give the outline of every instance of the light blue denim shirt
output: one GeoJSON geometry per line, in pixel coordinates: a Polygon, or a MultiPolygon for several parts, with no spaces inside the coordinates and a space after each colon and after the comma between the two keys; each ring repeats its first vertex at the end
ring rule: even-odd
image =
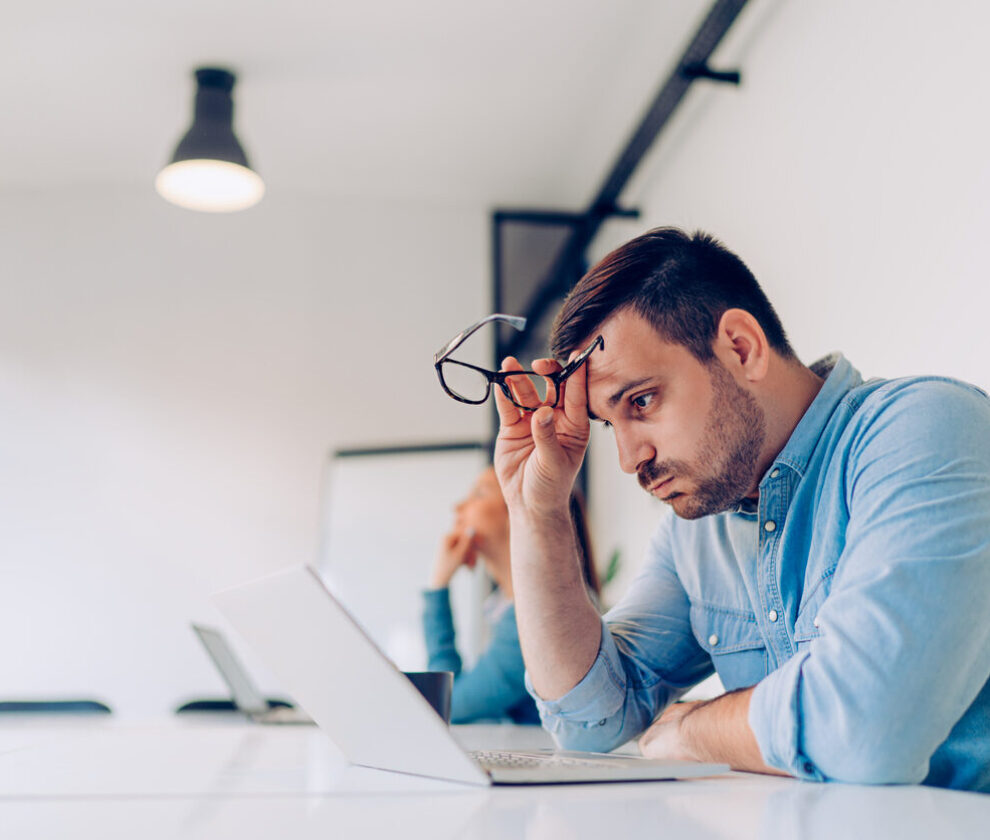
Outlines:
{"type": "Polygon", "coordinates": [[[543,723],[563,748],[607,751],[640,734],[663,708],[715,669],[728,691],[756,685],[748,718],[766,763],[804,779],[870,783],[919,783],[990,792],[990,399],[974,386],[936,377],[866,381],[839,355],[813,367],[828,379],[759,484],[759,502],[692,522],[665,515],[650,547],[646,564],[622,601],[604,617],[599,655],[584,679],[559,701],[537,701],[543,723]]]}

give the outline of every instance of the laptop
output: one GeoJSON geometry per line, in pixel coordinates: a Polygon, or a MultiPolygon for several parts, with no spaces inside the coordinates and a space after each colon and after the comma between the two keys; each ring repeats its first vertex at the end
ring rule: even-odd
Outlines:
{"type": "Polygon", "coordinates": [[[445,722],[396,666],[386,658],[326,587],[314,569],[301,565],[216,594],[213,600],[232,625],[289,688],[294,696],[352,764],[475,785],[665,780],[715,775],[730,770],[727,765],[653,760],[627,755],[543,751],[523,752],[492,751],[468,752],[460,746],[445,722]]]}
{"type": "Polygon", "coordinates": [[[218,629],[193,624],[192,628],[230,690],[235,707],[253,721],[265,724],[311,724],[315,722],[299,708],[282,706],[270,707],[268,701],[258,690],[227,641],[218,629]]]}

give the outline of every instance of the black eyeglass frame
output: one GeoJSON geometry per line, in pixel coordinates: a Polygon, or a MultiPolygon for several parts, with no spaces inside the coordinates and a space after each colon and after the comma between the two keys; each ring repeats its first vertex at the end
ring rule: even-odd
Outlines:
{"type": "Polygon", "coordinates": [[[544,403],[554,409],[558,405],[561,384],[580,368],[597,347],[604,347],[604,339],[600,334],[576,357],[559,371],[549,374],[539,374],[534,371],[493,371],[470,364],[449,358],[450,354],[455,350],[472,334],[489,322],[498,321],[507,323],[518,330],[525,329],[526,317],[498,314],[494,314],[482,319],[459,333],[434,354],[434,364],[442,389],[453,399],[466,404],[477,405],[485,403],[490,397],[492,384],[497,384],[509,400],[517,407],[524,411],[532,412],[543,406],[534,407],[522,405],[516,401],[506,381],[512,377],[525,375],[540,377],[550,381],[554,387],[554,395],[552,403],[544,403]],[[484,396],[476,401],[456,393],[448,387],[444,379],[442,368],[444,363],[454,364],[474,370],[486,377],[487,385],[484,396]]]}

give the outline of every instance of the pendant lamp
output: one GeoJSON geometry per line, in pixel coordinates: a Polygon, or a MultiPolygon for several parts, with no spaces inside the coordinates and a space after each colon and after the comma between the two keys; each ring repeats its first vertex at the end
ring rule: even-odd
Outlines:
{"type": "Polygon", "coordinates": [[[169,202],[190,209],[209,212],[230,212],[249,208],[261,200],[265,190],[264,182],[250,167],[243,149],[233,130],[233,102],[231,93],[236,79],[233,73],[220,68],[200,68],[195,71],[197,88],[192,126],[179,142],[169,164],[160,171],[155,182],[157,192],[169,202]]]}

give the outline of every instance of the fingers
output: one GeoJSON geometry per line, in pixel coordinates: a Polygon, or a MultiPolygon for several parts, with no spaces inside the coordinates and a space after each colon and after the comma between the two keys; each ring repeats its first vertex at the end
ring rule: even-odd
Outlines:
{"type": "Polygon", "coordinates": [[[655,721],[639,738],[637,744],[640,752],[644,757],[657,759],[666,757],[662,749],[663,741],[663,728],[659,721],[655,721]]]}
{"type": "MultiPolygon", "coordinates": [[[[572,422],[582,423],[587,421],[587,365],[585,364],[567,378],[560,386],[561,392],[557,405],[572,422]]],[[[533,370],[541,375],[548,376],[563,369],[559,363],[552,359],[541,359],[533,362],[533,370]]],[[[552,393],[548,399],[552,401],[552,393]]]]}
{"type": "MultiPolygon", "coordinates": [[[[542,376],[547,377],[562,370],[561,366],[555,359],[538,359],[533,362],[532,370],[542,376]]],[[[557,395],[554,392],[557,386],[548,378],[547,381],[547,392],[546,401],[549,403],[555,403],[557,395]]]]}
{"type": "Polygon", "coordinates": [[[456,532],[452,535],[454,539],[451,544],[451,552],[463,561],[465,557],[471,549],[476,532],[472,527],[464,531],[456,532]]]}
{"type": "Polygon", "coordinates": [[[645,757],[657,759],[690,760],[697,760],[684,737],[681,721],[698,706],[705,704],[697,702],[671,704],[655,722],[643,733],[638,742],[639,750],[645,757]]]}
{"type": "Polygon", "coordinates": [[[587,372],[588,366],[586,362],[562,383],[562,389],[561,402],[566,416],[573,422],[583,424],[588,423],[587,382],[587,372]]]}
{"type": "Polygon", "coordinates": [[[561,371],[563,367],[554,359],[545,358],[543,359],[538,359],[533,362],[533,370],[541,375],[545,376],[561,371]]]}
{"type": "MultiPolygon", "coordinates": [[[[501,426],[505,427],[512,426],[522,418],[523,413],[504,393],[500,387],[494,387],[494,396],[501,426]]],[[[517,359],[508,356],[502,363],[501,371],[523,370],[517,359]]]]}
{"type": "Polygon", "coordinates": [[[474,544],[475,532],[472,528],[465,531],[455,530],[444,536],[436,560],[430,582],[431,588],[437,589],[447,587],[455,573],[463,565],[473,569],[476,558],[476,548],[474,544]]]}
{"type": "MultiPolygon", "coordinates": [[[[520,376],[509,377],[505,380],[517,404],[531,406],[541,405],[542,401],[532,379],[529,375],[518,375],[520,376]]],[[[504,364],[503,371],[524,370],[515,359],[510,359],[515,363],[511,368],[504,364]]]]}
{"type": "Polygon", "coordinates": [[[460,559],[460,564],[473,569],[476,563],[477,555],[477,546],[475,542],[476,532],[473,528],[469,528],[464,534],[457,546],[457,554],[460,559]]]}
{"type": "Polygon", "coordinates": [[[544,464],[552,468],[552,472],[556,474],[559,469],[566,467],[566,458],[561,444],[557,436],[554,420],[554,410],[547,406],[543,406],[534,413],[531,428],[534,444],[539,460],[544,464]]]}

